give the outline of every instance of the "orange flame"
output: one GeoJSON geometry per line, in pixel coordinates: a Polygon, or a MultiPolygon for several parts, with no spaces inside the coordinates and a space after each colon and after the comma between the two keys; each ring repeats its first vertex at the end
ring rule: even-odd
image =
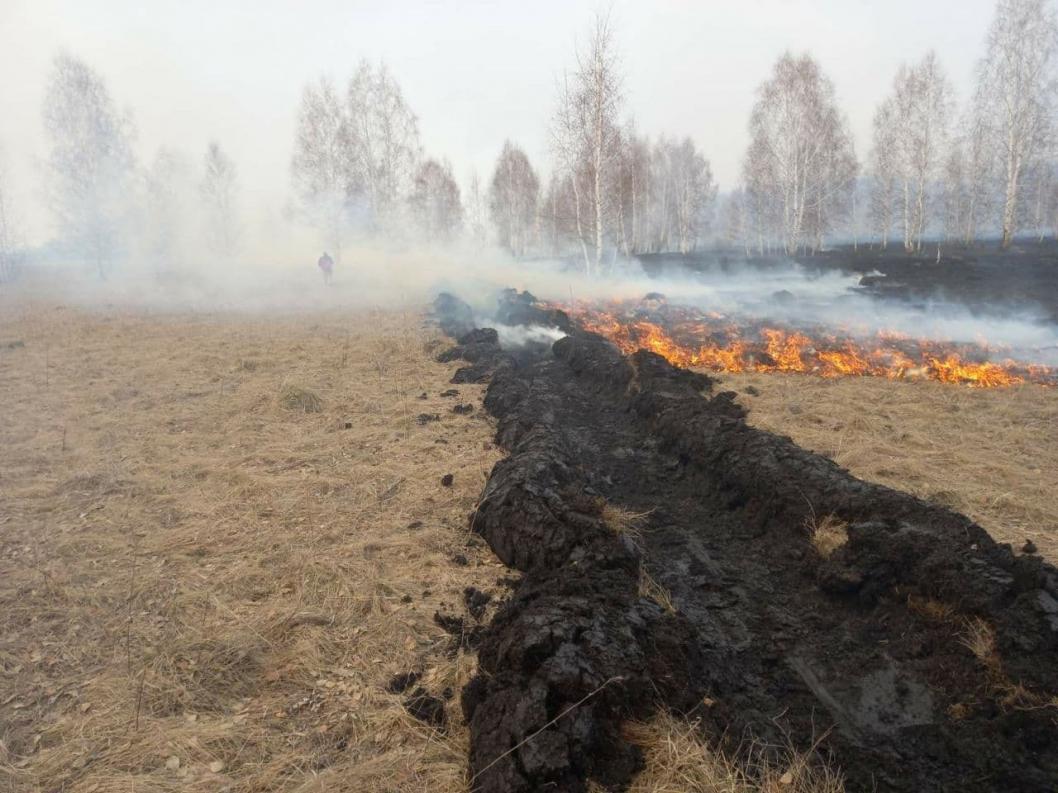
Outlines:
{"type": "Polygon", "coordinates": [[[979,345],[947,345],[890,331],[878,332],[875,345],[851,338],[839,339],[828,335],[813,339],[803,330],[790,331],[768,327],[742,327],[717,314],[689,316],[691,311],[665,306],[663,318],[653,311],[650,319],[662,319],[664,325],[638,316],[623,318],[620,314],[626,307],[616,304],[605,309],[580,304],[564,307],[585,329],[602,335],[627,354],[643,349],[657,353],[675,365],[727,372],[779,372],[808,373],[823,377],[878,376],[894,379],[922,378],[977,387],[999,387],[1031,382],[1053,385],[1058,381],[1058,371],[1045,366],[1021,364],[1009,359],[1000,363],[968,360],[966,354],[983,357],[989,350],[979,345]]]}

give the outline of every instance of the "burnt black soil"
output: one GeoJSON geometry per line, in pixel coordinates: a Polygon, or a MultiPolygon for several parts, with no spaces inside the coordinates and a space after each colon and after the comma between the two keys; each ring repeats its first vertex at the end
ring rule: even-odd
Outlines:
{"type": "MultiPolygon", "coordinates": [[[[961,304],[978,313],[993,314],[1027,312],[1058,323],[1058,242],[1050,239],[1043,242],[1020,240],[1004,251],[995,242],[983,242],[968,246],[941,242],[941,258],[937,261],[937,243],[929,243],[918,253],[905,254],[898,242],[883,250],[879,245],[842,246],[813,255],[797,256],[795,260],[809,271],[841,271],[860,275],[859,288],[867,294],[882,299],[921,304],[939,300],[961,304]]],[[[790,259],[783,257],[756,257],[747,259],[742,252],[729,251],[691,254],[656,254],[637,257],[646,272],[653,276],[679,271],[733,271],[748,267],[785,267],[790,259]]]]}
{"type": "Polygon", "coordinates": [[[857,480],[833,463],[746,423],[731,393],[718,393],[709,378],[679,370],[647,351],[626,357],[598,336],[576,331],[535,360],[518,360],[497,349],[480,359],[496,362],[484,405],[499,421],[497,441],[511,453],[494,467],[472,523],[502,561],[526,574],[479,639],[479,674],[463,691],[462,704],[470,724],[472,788],[479,791],[584,791],[589,778],[612,790],[624,787],[642,764],[638,750],[620,737],[622,721],[647,718],[662,706],[700,719],[709,737],[735,753],[751,740],[806,747],[819,740],[819,753],[842,770],[852,791],[1054,791],[1058,782],[1058,708],[1041,706],[1058,692],[1058,573],[1035,556],[1016,556],[967,518],[899,492],[857,480]],[[829,514],[849,523],[847,543],[826,560],[814,550],[806,524],[829,514]],[[983,664],[961,642],[970,618],[981,618],[995,629],[999,663],[983,664]],[[619,535],[602,520],[605,502],[648,515],[638,536],[619,535]],[[670,593],[675,613],[639,592],[644,571],[670,593]],[[928,601],[945,604],[952,614],[941,617],[912,606],[928,601]],[[1029,694],[1010,700],[1010,683],[1021,684],[1029,694]]]}

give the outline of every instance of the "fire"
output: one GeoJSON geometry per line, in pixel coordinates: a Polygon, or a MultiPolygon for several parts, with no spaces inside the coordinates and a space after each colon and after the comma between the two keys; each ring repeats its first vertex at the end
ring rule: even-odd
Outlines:
{"type": "Polygon", "coordinates": [[[1001,363],[986,360],[989,350],[983,345],[945,344],[884,330],[871,339],[843,337],[801,329],[793,330],[749,324],[741,325],[714,313],[699,314],[690,309],[663,305],[644,312],[633,304],[614,304],[601,308],[580,303],[562,307],[587,330],[603,335],[627,354],[644,348],[658,354],[677,366],[727,372],[782,372],[811,374],[823,377],[876,376],[897,379],[923,378],[975,387],[999,387],[1031,382],[1053,385],[1058,381],[1058,370],[1006,360],[1001,363]]]}

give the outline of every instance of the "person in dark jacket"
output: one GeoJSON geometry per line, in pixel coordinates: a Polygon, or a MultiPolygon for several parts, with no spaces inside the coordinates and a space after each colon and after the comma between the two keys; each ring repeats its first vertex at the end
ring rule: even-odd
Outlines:
{"type": "Polygon", "coordinates": [[[329,284],[331,281],[333,270],[334,262],[327,252],[324,252],[318,260],[318,268],[322,271],[325,284],[329,284]]]}

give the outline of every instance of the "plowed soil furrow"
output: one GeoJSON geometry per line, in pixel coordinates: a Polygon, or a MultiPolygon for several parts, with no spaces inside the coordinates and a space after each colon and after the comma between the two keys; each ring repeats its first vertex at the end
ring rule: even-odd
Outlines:
{"type": "Polygon", "coordinates": [[[472,733],[471,768],[477,790],[584,790],[587,778],[617,789],[639,769],[639,752],[621,738],[620,724],[664,707],[698,716],[720,744],[733,753],[755,741],[803,748],[818,741],[820,754],[844,772],[850,790],[1053,790],[1058,779],[1058,663],[1058,574],[1036,557],[1016,556],[967,518],[886,488],[856,480],[831,462],[746,424],[730,394],[714,394],[712,382],[642,351],[626,359],[600,337],[576,332],[530,362],[495,353],[486,406],[499,420],[498,439],[511,453],[494,468],[473,523],[502,561],[526,573],[523,583],[489,628],[480,655],[481,673],[463,694],[472,733]],[[812,542],[812,527],[838,525],[842,545],[825,557],[812,542]],[[615,525],[606,510],[616,507],[641,516],[632,530],[615,525]]]}

